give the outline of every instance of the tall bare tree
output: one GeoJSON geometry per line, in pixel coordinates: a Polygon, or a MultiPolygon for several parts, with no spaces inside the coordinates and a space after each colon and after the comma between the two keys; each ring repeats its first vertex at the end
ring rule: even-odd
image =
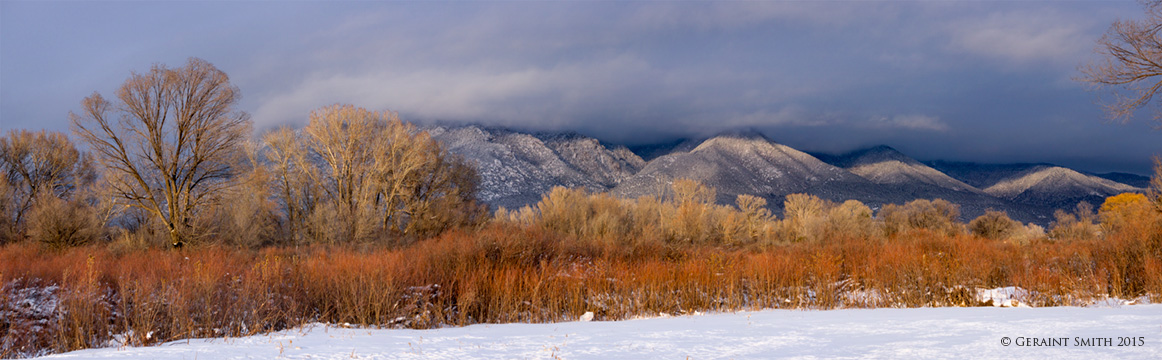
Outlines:
{"type": "MultiPolygon", "coordinates": [[[[1159,33],[1162,28],[1162,0],[1144,1],[1146,17],[1138,20],[1120,20],[1113,23],[1108,31],[1098,42],[1097,52],[1102,56],[1102,60],[1081,67],[1082,76],[1078,79],[1099,88],[1108,88],[1112,90],[1112,99],[1105,100],[1103,104],[1110,118],[1115,120],[1128,121],[1136,110],[1147,106],[1162,87],[1162,38],[1159,33]]],[[[1154,119],[1162,125],[1162,107],[1155,110],[1154,119]]]]}
{"type": "Polygon", "coordinates": [[[426,133],[403,121],[392,111],[375,112],[350,105],[334,105],[312,111],[308,126],[299,135],[289,129],[279,129],[265,135],[267,161],[276,179],[280,199],[290,224],[319,235],[318,222],[326,222],[329,229],[323,238],[333,241],[365,240],[379,233],[422,236],[456,224],[479,219],[480,208],[474,204],[475,173],[463,160],[449,154],[426,133]]]}
{"type": "Polygon", "coordinates": [[[78,150],[65,134],[57,132],[18,130],[11,130],[6,136],[0,137],[0,174],[4,179],[0,184],[8,188],[4,192],[7,204],[0,204],[0,208],[6,210],[2,216],[18,227],[24,222],[26,215],[39,196],[50,196],[65,199],[69,198],[82,187],[93,183],[96,177],[91,156],[78,150]]]}
{"type": "Polygon", "coordinates": [[[288,127],[280,127],[263,135],[263,156],[273,181],[274,196],[285,217],[284,229],[290,241],[295,244],[301,243],[307,236],[319,238],[305,232],[311,229],[308,221],[311,214],[315,212],[321,197],[319,183],[315,183],[323,178],[317,174],[318,169],[315,165],[300,133],[288,127]]]}
{"type": "Polygon", "coordinates": [[[376,112],[348,105],[332,105],[312,111],[309,117],[309,123],[304,130],[304,146],[318,159],[319,171],[309,171],[305,173],[312,177],[312,182],[319,185],[328,200],[328,209],[335,212],[337,224],[331,224],[340,228],[338,233],[328,237],[333,239],[352,240],[365,238],[371,233],[372,211],[370,204],[373,200],[376,176],[374,172],[378,149],[386,139],[380,139],[389,122],[399,121],[397,115],[391,112],[376,112]]]}
{"type": "Polygon", "coordinates": [[[101,164],[106,167],[111,190],[115,195],[150,213],[167,228],[174,246],[181,246],[188,238],[192,215],[222,190],[233,185],[238,166],[245,163],[242,145],[251,125],[248,114],[234,109],[241,96],[239,90],[229,82],[229,77],[204,59],[191,58],[183,67],[171,69],[162,64],[154,65],[148,73],[133,73],[117,91],[114,103],[96,93],[82,100],[82,114],[70,114],[75,134],[87,142],[101,164]]]}
{"type": "Polygon", "coordinates": [[[382,208],[382,226],[386,229],[407,235],[437,231],[455,220],[446,217],[449,207],[464,207],[475,198],[476,171],[459,157],[446,152],[439,142],[431,138],[427,132],[418,131],[413,125],[398,121],[387,122],[375,161],[376,186],[375,193],[377,206],[382,208]]]}

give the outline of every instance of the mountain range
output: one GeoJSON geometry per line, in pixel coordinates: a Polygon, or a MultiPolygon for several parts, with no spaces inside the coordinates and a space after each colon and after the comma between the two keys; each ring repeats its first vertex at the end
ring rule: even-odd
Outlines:
{"type": "Polygon", "coordinates": [[[783,201],[788,194],[807,193],[832,201],[859,200],[873,209],[914,200],[940,198],[961,205],[962,221],[977,217],[989,209],[1003,210],[1016,220],[1047,225],[1056,209],[1071,209],[1082,200],[1099,206],[1106,197],[1125,192],[1143,192],[1149,177],[1124,173],[1092,174],[1050,164],[983,164],[944,161],[920,162],[888,146],[877,146],[840,155],[808,153],[775,142],[756,132],[731,132],[700,140],[681,140],[665,144],[631,148],[606,144],[590,137],[574,133],[526,133],[508,129],[472,125],[464,126],[432,126],[424,128],[437,140],[443,142],[449,151],[464,157],[477,168],[481,179],[478,198],[493,207],[517,208],[535,203],[553,186],[582,187],[592,192],[608,192],[626,199],[663,192],[675,179],[690,178],[716,188],[718,203],[733,204],[737,195],[748,194],[766,198],[772,211],[781,214],[783,201]]]}

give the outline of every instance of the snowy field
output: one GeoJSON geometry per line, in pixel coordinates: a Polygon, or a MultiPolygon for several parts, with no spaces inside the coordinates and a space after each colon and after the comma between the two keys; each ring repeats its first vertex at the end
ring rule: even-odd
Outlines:
{"type": "Polygon", "coordinates": [[[526,359],[750,359],[789,358],[943,358],[1162,359],[1162,304],[1101,307],[1010,308],[992,307],[806,311],[796,310],[773,310],[601,322],[484,325],[428,330],[351,329],[321,324],[278,333],[243,338],[178,341],[145,348],[109,348],[84,350],[47,357],[55,359],[526,359]]]}

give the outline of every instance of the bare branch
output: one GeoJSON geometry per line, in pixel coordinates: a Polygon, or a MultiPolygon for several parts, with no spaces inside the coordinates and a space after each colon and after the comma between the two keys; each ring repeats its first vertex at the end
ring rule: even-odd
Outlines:
{"type": "Polygon", "coordinates": [[[133,73],[118,90],[116,107],[96,93],[83,101],[83,115],[72,115],[74,132],[90,145],[99,160],[115,177],[110,186],[118,196],[155,215],[170,231],[173,242],[178,245],[183,242],[192,217],[199,208],[215,198],[214,194],[233,186],[238,165],[243,158],[242,144],[251,128],[248,114],[233,109],[240,97],[238,89],[230,84],[227,75],[204,60],[192,58],[183,67],[174,69],[155,64],[147,74],[133,73]],[[119,118],[117,125],[112,125],[108,120],[110,112],[119,118]]]}
{"type": "MultiPolygon", "coordinates": [[[[1145,3],[1146,18],[1137,20],[1122,20],[1114,22],[1108,31],[1098,42],[1097,52],[1104,58],[1098,62],[1085,65],[1079,69],[1082,74],[1077,80],[1087,83],[1097,89],[1110,89],[1110,98],[1102,100],[1102,106],[1111,120],[1128,122],[1136,111],[1147,106],[1162,87],[1162,40],[1159,33],[1162,28],[1162,0],[1154,0],[1145,3]]],[[[1154,119],[1162,127],[1162,107],[1155,110],[1154,119]]]]}

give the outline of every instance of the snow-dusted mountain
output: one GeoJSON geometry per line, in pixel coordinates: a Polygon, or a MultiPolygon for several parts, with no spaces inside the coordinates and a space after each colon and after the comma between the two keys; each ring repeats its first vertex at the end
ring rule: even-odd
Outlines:
{"type": "MultiPolygon", "coordinates": [[[[1045,163],[1029,164],[981,164],[962,162],[935,161],[927,163],[934,168],[966,183],[976,186],[992,196],[1008,200],[1016,204],[1048,209],[1071,208],[1083,200],[1097,206],[1104,202],[1104,198],[1124,192],[1142,192],[1144,188],[1130,185],[1096,175],[1086,174],[1070,169],[1045,163]]],[[[1138,175],[1113,173],[1107,175],[1141,184],[1148,183],[1148,178],[1138,175]]]]}
{"type": "MultiPolygon", "coordinates": [[[[914,199],[944,199],[960,205],[963,220],[970,220],[990,209],[1002,209],[1007,211],[1011,217],[1027,222],[1046,223],[1050,218],[1052,210],[1014,203],[1005,199],[994,197],[975,187],[953,178],[906,155],[890,147],[882,145],[841,155],[814,154],[822,160],[845,169],[880,186],[875,191],[887,202],[900,204],[914,199]]],[[[868,201],[862,198],[853,197],[858,200],[868,201]]]]}
{"type": "Polygon", "coordinates": [[[1055,166],[1038,166],[1000,181],[983,190],[991,195],[1011,200],[1019,203],[1041,205],[1052,207],[1068,207],[1082,201],[1086,201],[1099,206],[1106,197],[1126,192],[1141,192],[1146,189],[1139,188],[1091,175],[1086,175],[1071,169],[1055,166]]]}
{"type": "Polygon", "coordinates": [[[632,175],[645,166],[644,160],[624,146],[618,146],[611,148],[605,146],[596,139],[573,133],[563,134],[544,134],[539,137],[548,147],[555,151],[562,160],[590,178],[596,181],[607,190],[619,184],[623,180],[632,175]]]}
{"type": "Polygon", "coordinates": [[[1015,219],[1044,225],[1051,221],[1053,211],[1059,208],[1071,208],[1082,200],[1098,205],[1109,195],[1143,189],[1096,176],[1046,164],[988,165],[941,161],[922,163],[885,145],[841,155],[809,154],[772,141],[756,132],[729,133],[702,140],[685,140],[661,145],[636,148],[652,157],[648,162],[625,147],[604,144],[593,138],[573,133],[525,133],[504,129],[475,126],[437,127],[424,128],[436,139],[445,143],[449,151],[463,156],[476,166],[481,178],[479,199],[495,207],[516,208],[539,201],[542,195],[554,186],[581,187],[594,192],[609,191],[618,196],[630,198],[665,192],[674,180],[686,177],[716,188],[718,203],[733,204],[738,194],[749,194],[766,198],[771,209],[779,214],[787,194],[806,193],[835,201],[857,199],[876,209],[887,203],[902,203],[917,199],[941,198],[961,205],[962,220],[969,220],[989,209],[1005,210],[1015,219]]]}
{"type": "Polygon", "coordinates": [[[752,134],[728,134],[707,139],[689,151],[677,151],[650,161],[642,170],[615,188],[613,192],[616,196],[633,197],[657,193],[667,188],[674,180],[682,178],[694,179],[716,188],[719,202],[732,204],[738,194],[749,194],[769,198],[772,204],[781,205],[783,196],[795,193],[809,193],[828,199],[841,200],[849,197],[851,193],[868,194],[874,184],[849,172],[821,161],[810,155],[787,146],[772,142],[760,135],[752,134]]]}
{"type": "Polygon", "coordinates": [[[916,199],[944,199],[961,205],[962,219],[970,220],[990,209],[1003,209],[1021,221],[1044,223],[1050,219],[1053,210],[1027,206],[992,196],[972,186],[948,176],[886,146],[873,148],[839,156],[821,155],[815,156],[771,141],[758,134],[723,134],[704,141],[686,153],[679,150],[651,161],[638,173],[614,189],[615,196],[633,197],[660,192],[676,178],[694,179],[717,188],[719,203],[732,203],[738,194],[750,194],[764,197],[776,213],[780,213],[785,196],[796,193],[806,193],[837,202],[852,199],[861,201],[875,209],[890,203],[900,204],[916,199]]]}
{"type": "Polygon", "coordinates": [[[473,126],[446,127],[436,126],[425,128],[433,138],[444,143],[450,152],[461,155],[475,165],[480,177],[478,199],[495,207],[517,208],[537,201],[554,186],[582,187],[594,192],[607,191],[635,173],[645,165],[644,161],[624,147],[608,148],[595,139],[573,134],[544,134],[539,136],[502,129],[473,126]]]}
{"type": "Polygon", "coordinates": [[[949,176],[982,190],[1001,181],[1018,175],[1034,168],[1054,165],[1043,163],[990,164],[983,164],[967,162],[943,161],[930,161],[925,164],[949,176]]]}
{"type": "Polygon", "coordinates": [[[838,156],[824,155],[816,155],[823,161],[845,169],[868,180],[878,184],[895,184],[912,185],[925,184],[955,191],[962,191],[974,193],[982,193],[979,189],[951,177],[916,160],[901,153],[893,148],[883,145],[838,156]]]}

